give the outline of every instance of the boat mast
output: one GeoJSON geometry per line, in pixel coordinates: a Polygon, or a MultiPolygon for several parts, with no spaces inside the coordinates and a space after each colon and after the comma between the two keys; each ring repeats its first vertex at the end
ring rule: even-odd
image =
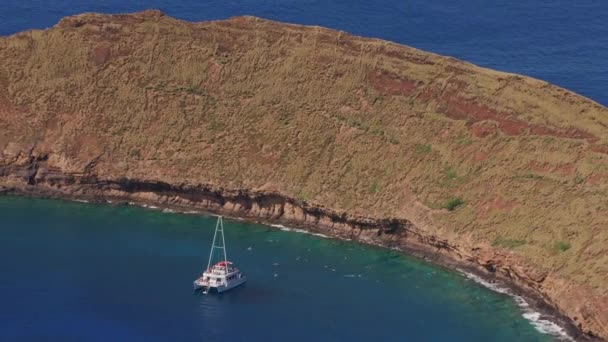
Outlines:
{"type": "Polygon", "coordinates": [[[226,248],[225,241],[224,233],[223,220],[222,216],[220,216],[219,219],[221,230],[222,242],[222,246],[224,258],[224,263],[226,274],[228,273],[228,264],[226,248]]]}
{"type": "Polygon", "coordinates": [[[223,224],[223,220],[222,216],[218,216],[218,221],[217,219],[214,235],[208,263],[207,270],[210,268],[213,257],[214,250],[219,248],[222,252],[224,257],[224,264],[227,274],[228,272],[228,266],[227,255],[226,251],[223,224]],[[221,241],[221,245],[216,245],[216,243],[218,232],[220,232],[221,236],[221,241]]]}

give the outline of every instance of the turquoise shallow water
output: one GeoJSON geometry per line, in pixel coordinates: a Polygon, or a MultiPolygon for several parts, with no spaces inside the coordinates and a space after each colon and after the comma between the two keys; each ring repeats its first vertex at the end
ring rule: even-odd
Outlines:
{"type": "Polygon", "coordinates": [[[190,285],[206,263],[215,221],[213,217],[167,213],[135,207],[122,207],[0,196],[0,340],[24,340],[99,341],[118,340],[147,341],[165,340],[196,341],[306,341],[316,339],[342,341],[372,340],[379,341],[550,341],[551,337],[540,333],[526,320],[512,298],[488,290],[462,276],[391,251],[236,221],[225,220],[228,254],[248,276],[249,280],[244,286],[220,295],[194,294],[190,285]]]}

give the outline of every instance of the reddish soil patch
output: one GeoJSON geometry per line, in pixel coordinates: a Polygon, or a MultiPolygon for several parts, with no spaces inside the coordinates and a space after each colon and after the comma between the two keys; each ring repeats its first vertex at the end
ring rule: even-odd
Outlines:
{"type": "MultiPolygon", "coordinates": [[[[459,96],[447,96],[442,96],[442,99],[446,105],[444,112],[449,118],[460,120],[466,120],[471,124],[485,120],[492,120],[497,122],[500,130],[505,134],[514,136],[519,135],[530,127],[526,122],[513,118],[510,114],[503,112],[499,112],[485,105],[477,103],[473,101],[465,99],[459,96]]],[[[483,136],[483,130],[477,129],[477,132],[472,132],[478,136],[483,136]]]]}
{"type": "Polygon", "coordinates": [[[382,94],[389,95],[395,95],[410,96],[415,90],[417,85],[415,81],[400,78],[399,76],[384,70],[376,70],[368,75],[368,78],[373,87],[382,94]]]}
{"type": "Polygon", "coordinates": [[[590,146],[591,151],[592,151],[605,154],[608,154],[608,146],[606,145],[598,145],[594,144],[590,146]]]}
{"type": "Polygon", "coordinates": [[[509,116],[506,114],[500,113],[483,104],[479,104],[473,101],[465,99],[459,96],[451,96],[443,96],[442,99],[446,105],[445,114],[452,119],[467,120],[472,123],[489,119],[497,121],[502,121],[504,117],[509,116]]]}
{"type": "Polygon", "coordinates": [[[357,113],[357,110],[349,106],[342,106],[339,110],[340,113],[342,114],[349,115],[349,116],[354,114],[357,113]]]}
{"type": "Polygon", "coordinates": [[[585,184],[588,185],[599,185],[607,182],[608,180],[608,174],[592,174],[585,180],[585,184]]]}
{"type": "MultiPolygon", "coordinates": [[[[551,127],[535,125],[531,125],[512,114],[504,112],[500,112],[486,105],[454,95],[443,95],[441,98],[445,105],[444,112],[449,118],[460,120],[467,120],[471,127],[472,133],[479,137],[483,137],[489,135],[492,131],[487,131],[488,126],[478,126],[472,125],[478,122],[486,120],[492,120],[498,123],[499,128],[505,135],[516,136],[529,132],[529,134],[543,136],[551,136],[559,138],[580,139],[592,142],[599,140],[596,136],[588,132],[576,128],[560,129],[551,127]]],[[[608,153],[608,146],[604,149],[600,149],[602,153],[608,153]]],[[[424,94],[427,95],[425,90],[424,94]]]]}
{"type": "Polygon", "coordinates": [[[8,123],[17,123],[21,122],[22,115],[17,114],[20,112],[25,114],[27,109],[23,108],[15,108],[7,98],[5,94],[0,93],[0,118],[4,121],[2,125],[0,125],[0,130],[8,128],[6,125],[8,123]]]}
{"type": "Polygon", "coordinates": [[[503,120],[499,121],[499,127],[502,132],[508,135],[513,136],[517,136],[525,132],[529,128],[528,124],[522,121],[515,119],[511,120],[503,120]]]}
{"type": "Polygon", "coordinates": [[[351,140],[354,135],[357,134],[357,129],[353,127],[341,126],[338,133],[336,135],[335,140],[336,144],[340,145],[341,144],[348,144],[351,140]]]}
{"type": "Polygon", "coordinates": [[[109,46],[97,46],[99,47],[94,48],[92,52],[92,56],[91,57],[93,62],[97,67],[101,66],[107,62],[110,59],[111,55],[111,50],[109,46]]]}
{"type": "Polygon", "coordinates": [[[83,134],[74,138],[75,143],[73,152],[75,156],[79,158],[83,161],[89,161],[101,154],[103,150],[102,145],[97,137],[91,134],[83,134]]]}
{"type": "Polygon", "coordinates": [[[485,218],[489,217],[490,213],[493,211],[504,211],[509,212],[517,206],[517,202],[513,201],[507,201],[500,197],[495,197],[495,198],[480,203],[476,205],[477,212],[479,218],[485,218]]]}
{"type": "Polygon", "coordinates": [[[488,159],[489,155],[488,153],[480,151],[478,147],[473,145],[468,145],[457,149],[455,152],[457,155],[463,159],[471,159],[471,158],[475,161],[482,161],[488,159]]]}
{"type": "Polygon", "coordinates": [[[490,154],[479,151],[475,153],[473,157],[474,161],[478,162],[487,160],[490,154]]]}
{"type": "Polygon", "coordinates": [[[11,112],[11,107],[9,106],[8,101],[5,101],[3,94],[0,94],[0,116],[3,114],[7,114],[11,112]]]}
{"type": "Polygon", "coordinates": [[[557,133],[552,129],[544,126],[534,126],[530,129],[530,133],[535,135],[548,136],[552,136],[557,133]]]}
{"type": "Polygon", "coordinates": [[[575,171],[576,171],[576,167],[573,163],[569,163],[557,165],[553,165],[548,163],[530,162],[529,167],[534,171],[542,173],[549,173],[556,174],[564,176],[569,176],[574,175],[575,171]]]}
{"type": "Polygon", "coordinates": [[[547,136],[551,136],[560,138],[581,139],[585,139],[589,141],[596,141],[598,138],[592,134],[584,131],[573,128],[565,129],[560,129],[550,128],[545,126],[541,126],[533,125],[530,130],[530,134],[534,135],[547,136]]]}

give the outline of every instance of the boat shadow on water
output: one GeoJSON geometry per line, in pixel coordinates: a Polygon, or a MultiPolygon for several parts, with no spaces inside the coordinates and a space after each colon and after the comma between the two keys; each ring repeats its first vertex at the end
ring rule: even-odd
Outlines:
{"type": "Polygon", "coordinates": [[[211,289],[207,294],[203,289],[195,289],[193,292],[193,296],[206,300],[208,299],[214,301],[217,299],[219,301],[236,301],[248,303],[263,303],[276,297],[275,291],[252,283],[244,283],[235,290],[233,291],[217,292],[215,289],[211,289]]]}

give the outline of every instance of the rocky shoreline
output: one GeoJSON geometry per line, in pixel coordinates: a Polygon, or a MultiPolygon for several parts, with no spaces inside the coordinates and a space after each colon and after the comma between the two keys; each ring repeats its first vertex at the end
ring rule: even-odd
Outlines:
{"type": "Polygon", "coordinates": [[[592,333],[582,331],[581,326],[561,311],[536,287],[534,282],[521,277],[508,265],[497,263],[483,256],[480,250],[470,252],[436,236],[427,234],[405,219],[379,219],[348,215],[272,192],[217,188],[210,185],[173,185],[162,182],[127,179],[101,180],[94,176],[64,175],[34,168],[5,168],[0,168],[0,195],[12,195],[82,201],[97,203],[110,203],[114,205],[135,205],[172,210],[178,212],[193,212],[220,214],[253,222],[271,225],[285,225],[334,238],[349,240],[396,250],[448,269],[462,272],[495,290],[499,288],[512,296],[521,298],[537,313],[563,329],[561,339],[581,341],[604,341],[592,333]]]}

